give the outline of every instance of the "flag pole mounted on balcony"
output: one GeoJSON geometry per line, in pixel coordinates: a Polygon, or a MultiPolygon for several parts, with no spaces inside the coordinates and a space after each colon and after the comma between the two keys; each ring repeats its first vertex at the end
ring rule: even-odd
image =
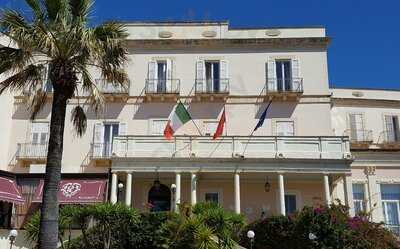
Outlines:
{"type": "Polygon", "coordinates": [[[169,118],[166,126],[164,130],[164,137],[169,140],[173,137],[176,131],[185,124],[191,120],[199,133],[200,137],[202,134],[196,123],[194,121],[189,113],[186,108],[180,100],[179,100],[177,104],[174,108],[169,116],[169,118]]]}
{"type": "Polygon", "coordinates": [[[261,115],[259,120],[255,127],[250,135],[250,136],[247,142],[243,151],[243,156],[244,156],[248,146],[250,140],[254,133],[258,128],[262,127],[267,116],[267,113],[270,106],[272,102],[272,100],[270,100],[270,101],[265,109],[261,115]]]}

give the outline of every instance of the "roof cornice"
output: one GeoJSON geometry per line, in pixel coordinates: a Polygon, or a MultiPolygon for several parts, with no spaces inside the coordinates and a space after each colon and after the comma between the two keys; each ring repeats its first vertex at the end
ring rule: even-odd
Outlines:
{"type": "Polygon", "coordinates": [[[264,48],[327,48],[331,39],[328,37],[305,37],[303,38],[250,38],[244,39],[155,39],[127,40],[128,46],[135,49],[169,49],[192,48],[264,48]]]}

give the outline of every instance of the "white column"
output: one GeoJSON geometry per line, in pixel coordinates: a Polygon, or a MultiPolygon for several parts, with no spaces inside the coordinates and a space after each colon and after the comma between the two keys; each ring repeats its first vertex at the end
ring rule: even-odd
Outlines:
{"type": "Polygon", "coordinates": [[[176,186],[175,203],[175,210],[178,214],[179,212],[179,205],[181,202],[181,173],[176,173],[176,177],[175,182],[176,186]]]}
{"type": "Polygon", "coordinates": [[[112,204],[115,204],[117,201],[117,185],[118,177],[116,173],[112,173],[111,188],[110,200],[112,204]]]}
{"type": "Polygon", "coordinates": [[[364,185],[364,201],[366,210],[365,210],[368,214],[371,210],[370,201],[370,195],[368,186],[368,182],[365,182],[364,185]]]}
{"type": "Polygon", "coordinates": [[[352,178],[351,174],[347,174],[343,176],[344,192],[346,205],[349,207],[349,212],[350,216],[354,216],[355,214],[353,195],[352,178]]]}
{"type": "Polygon", "coordinates": [[[195,205],[197,202],[197,177],[195,173],[192,173],[191,176],[191,205],[195,205]]]}
{"type": "Polygon", "coordinates": [[[126,182],[125,197],[125,204],[130,207],[131,205],[131,201],[132,195],[131,197],[132,189],[132,172],[127,172],[126,178],[126,182]]]}
{"type": "Polygon", "coordinates": [[[377,182],[377,178],[375,174],[375,167],[371,166],[369,166],[365,168],[365,173],[367,178],[368,184],[369,205],[372,218],[372,221],[378,223],[384,221],[381,197],[380,190],[379,186],[377,182]]]}
{"type": "Polygon", "coordinates": [[[325,199],[325,203],[326,205],[330,205],[331,203],[330,191],[329,180],[329,175],[325,174],[324,175],[323,177],[324,181],[324,187],[325,199]]]}
{"type": "Polygon", "coordinates": [[[235,203],[234,201],[235,208],[235,212],[238,214],[240,214],[241,210],[240,197],[240,178],[239,173],[235,173],[234,178],[234,187],[235,203]]]}
{"type": "Polygon", "coordinates": [[[284,181],[284,177],[282,173],[279,173],[278,176],[279,194],[279,213],[280,215],[284,215],[286,214],[285,201],[285,196],[284,181]]]}

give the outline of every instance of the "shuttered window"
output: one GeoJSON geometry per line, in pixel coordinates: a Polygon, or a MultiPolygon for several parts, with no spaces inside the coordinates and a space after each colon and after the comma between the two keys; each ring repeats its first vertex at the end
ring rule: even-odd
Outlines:
{"type": "Polygon", "coordinates": [[[364,119],[363,114],[349,114],[350,137],[351,140],[360,142],[365,141],[367,140],[366,135],[364,124],[364,119]]]}
{"type": "Polygon", "coordinates": [[[395,115],[387,115],[385,116],[386,136],[387,142],[396,142],[400,141],[400,134],[399,117],[395,115]]]}

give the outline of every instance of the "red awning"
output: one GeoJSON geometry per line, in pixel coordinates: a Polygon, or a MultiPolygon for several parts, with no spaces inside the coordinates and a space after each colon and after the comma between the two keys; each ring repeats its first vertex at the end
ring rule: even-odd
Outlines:
{"type": "Polygon", "coordinates": [[[15,180],[8,178],[0,176],[0,200],[17,204],[23,204],[25,200],[24,200],[16,183],[15,180]]]}
{"type": "MultiPolygon", "coordinates": [[[[104,194],[106,187],[106,180],[86,180],[82,179],[76,180],[61,180],[59,186],[58,199],[60,204],[73,204],[92,203],[103,202],[105,198],[104,194]]],[[[43,190],[44,181],[41,180],[36,190],[34,195],[33,202],[42,202],[43,190]]]]}

